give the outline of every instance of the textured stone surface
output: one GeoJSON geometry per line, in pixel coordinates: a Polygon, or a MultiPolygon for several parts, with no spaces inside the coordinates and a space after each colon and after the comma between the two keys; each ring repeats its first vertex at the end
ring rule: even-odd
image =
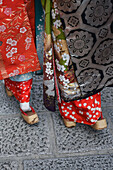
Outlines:
{"type": "Polygon", "coordinates": [[[18,170],[18,162],[14,161],[7,161],[3,162],[0,162],[0,170],[18,170]]]}
{"type": "Polygon", "coordinates": [[[70,158],[54,159],[38,160],[26,160],[24,163],[24,170],[112,170],[113,168],[113,155],[109,156],[111,155],[98,155],[93,156],[89,156],[79,157],[70,158]]]}
{"type": "Polygon", "coordinates": [[[90,126],[87,125],[77,124],[77,126],[73,128],[67,128],[65,127],[61,118],[62,117],[58,115],[60,114],[52,114],[54,122],[54,126],[56,139],[57,151],[60,153],[68,153],[73,152],[71,153],[78,152],[94,151],[97,150],[108,149],[112,148],[113,150],[113,139],[111,134],[110,132],[109,125],[108,123],[108,128],[104,129],[105,130],[97,131],[93,130],[90,126]]]}
{"type": "Polygon", "coordinates": [[[52,113],[53,125],[50,114],[46,109],[43,104],[43,87],[42,76],[34,75],[34,79],[32,92],[31,99],[31,103],[34,108],[39,115],[40,122],[38,124],[31,126],[27,124],[17,115],[15,114],[20,113],[19,104],[14,97],[9,98],[5,93],[5,91],[3,82],[0,82],[0,119],[0,170],[22,170],[22,162],[24,162],[24,170],[87,170],[113,170],[113,155],[106,155],[110,152],[113,153],[113,106],[113,88],[107,88],[102,91],[102,103],[104,116],[107,118],[108,128],[104,130],[100,131],[95,131],[90,127],[86,125],[77,124],[75,128],[70,129],[65,127],[59,114],[58,107],[56,113],[52,113]],[[64,158],[59,158],[55,159],[55,154],[59,157],[63,155],[64,158]],[[105,155],[95,155],[98,151],[105,155]],[[74,157],[78,154],[81,155],[86,155],[84,156],[74,157]],[[40,160],[33,160],[40,156],[40,160]],[[93,156],[89,156],[89,151],[93,156]],[[67,154],[72,156],[67,158],[67,154]],[[6,160],[7,158],[12,160],[6,160]]]}
{"type": "Polygon", "coordinates": [[[39,76],[34,76],[33,86],[32,91],[31,98],[31,102],[32,104],[36,109],[42,111],[40,110],[44,111],[46,110],[46,109],[43,104],[43,81],[39,81],[39,76]]]}
{"type": "Polygon", "coordinates": [[[102,105],[104,108],[105,104],[107,106],[113,106],[113,87],[109,87],[105,88],[103,91],[102,89],[101,95],[102,105]]]}
{"type": "Polygon", "coordinates": [[[50,131],[48,127],[48,119],[46,115],[47,114],[40,114],[39,116],[40,122],[36,124],[31,126],[25,123],[22,118],[16,117],[18,118],[4,118],[6,119],[1,118],[0,123],[0,157],[11,156],[17,155],[20,156],[37,154],[38,155],[42,154],[46,154],[50,153],[50,149],[49,132],[50,131]]]}

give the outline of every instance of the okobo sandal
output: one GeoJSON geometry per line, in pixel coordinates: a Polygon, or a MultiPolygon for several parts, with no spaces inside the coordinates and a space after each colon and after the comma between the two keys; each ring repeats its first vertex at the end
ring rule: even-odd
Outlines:
{"type": "Polygon", "coordinates": [[[12,91],[10,91],[6,86],[5,88],[6,92],[9,97],[12,97],[13,95],[12,91]]]}
{"type": "Polygon", "coordinates": [[[75,127],[76,125],[76,123],[72,121],[66,120],[68,119],[63,119],[63,121],[66,127],[71,128],[71,127],[75,127]]]}
{"type": "Polygon", "coordinates": [[[21,113],[21,114],[24,120],[29,124],[31,124],[31,125],[39,122],[39,119],[37,114],[34,109],[30,106],[31,110],[32,111],[28,111],[24,112],[20,107],[21,113]]]}

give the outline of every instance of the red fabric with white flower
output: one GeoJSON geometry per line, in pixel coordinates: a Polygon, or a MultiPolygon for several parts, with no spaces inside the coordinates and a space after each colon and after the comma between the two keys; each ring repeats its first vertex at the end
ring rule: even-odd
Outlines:
{"type": "Polygon", "coordinates": [[[26,3],[26,0],[0,0],[0,80],[3,79],[20,74],[22,74],[33,71],[40,70],[40,66],[35,46],[34,39],[32,32],[32,31],[34,27],[34,22],[33,18],[34,14],[34,11],[30,11],[28,16],[28,13],[26,12],[33,8],[29,5],[26,4],[28,3],[32,4],[30,5],[34,4],[29,2],[32,0],[27,1],[26,3]],[[27,17],[31,15],[32,16],[30,20],[28,19],[30,18],[27,17]],[[32,29],[31,31],[31,27],[32,25],[32,29]],[[27,7],[27,11],[26,10],[27,7]]]}
{"type": "Polygon", "coordinates": [[[61,103],[59,103],[59,109],[62,117],[71,121],[72,121],[85,124],[91,125],[95,124],[98,119],[102,116],[101,103],[101,94],[100,93],[96,94],[85,99],[68,102],[64,102],[63,99],[61,103]]]}
{"type": "Polygon", "coordinates": [[[32,79],[31,79],[27,81],[18,82],[10,80],[8,77],[6,80],[5,78],[5,87],[11,91],[13,93],[15,97],[20,103],[29,102],[30,98],[30,94],[32,86],[32,79]]]}

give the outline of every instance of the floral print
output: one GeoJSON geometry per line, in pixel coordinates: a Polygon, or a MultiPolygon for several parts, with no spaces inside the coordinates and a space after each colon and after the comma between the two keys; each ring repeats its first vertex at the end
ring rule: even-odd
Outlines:
{"type": "Polygon", "coordinates": [[[5,31],[6,29],[7,28],[3,25],[1,25],[0,28],[0,33],[5,31]]]}
{"type": "Polygon", "coordinates": [[[0,19],[2,24],[0,26],[0,40],[2,40],[2,42],[0,48],[0,80],[3,79],[20,74],[22,74],[34,71],[40,70],[40,66],[38,58],[34,41],[33,33],[31,28],[33,28],[32,25],[34,24],[32,18],[27,18],[30,16],[27,12],[28,11],[29,11],[31,16],[33,15],[34,18],[33,10],[31,10],[31,9],[33,5],[33,1],[30,0],[26,2],[23,0],[15,0],[10,1],[4,0],[5,1],[0,1],[0,9],[1,7],[0,14],[0,19]],[[17,70],[19,71],[14,71],[17,70]]]}
{"type": "Polygon", "coordinates": [[[66,12],[67,11],[71,11],[75,10],[79,7],[80,3],[81,0],[64,0],[60,1],[62,0],[57,0],[58,7],[60,10],[64,10],[66,12]]]}
{"type": "Polygon", "coordinates": [[[87,32],[83,31],[75,31],[74,36],[70,34],[68,37],[67,44],[68,42],[69,49],[73,49],[72,54],[72,56],[79,57],[81,57],[87,54],[88,54],[88,53],[91,49],[93,45],[93,38],[91,34],[87,32]]]}
{"type": "Polygon", "coordinates": [[[20,28],[20,33],[24,33],[28,30],[24,27],[20,28]]]}
{"type": "Polygon", "coordinates": [[[113,40],[109,39],[109,40],[102,42],[99,46],[94,54],[94,58],[97,64],[98,63],[104,65],[111,64],[109,63],[113,62],[113,40]]]}
{"type": "Polygon", "coordinates": [[[25,55],[20,55],[18,59],[18,60],[22,62],[23,61],[25,61],[25,55]]]}
{"type": "Polygon", "coordinates": [[[5,9],[4,13],[8,16],[12,14],[12,8],[5,8],[5,9]]]}
{"type": "Polygon", "coordinates": [[[110,16],[112,12],[112,7],[111,0],[103,0],[105,1],[99,0],[91,0],[90,4],[87,6],[87,9],[85,13],[86,15],[85,17],[88,23],[89,24],[93,26],[100,26],[105,22],[107,21],[110,16]]]}
{"type": "Polygon", "coordinates": [[[61,20],[59,14],[57,6],[56,0],[51,1],[52,7],[51,9],[49,1],[48,1],[43,2],[43,0],[42,1],[42,5],[44,2],[50,10],[46,16],[45,25],[45,30],[44,49],[44,75],[44,102],[45,106],[51,110],[53,110],[54,106],[54,99],[52,95],[51,95],[54,89],[55,91],[56,89],[57,97],[58,101],[60,102],[62,98],[66,100],[73,100],[74,97],[75,99],[75,95],[79,96],[80,94],[80,90],[76,80],[73,66],[71,60],[64,34],[61,20]],[[51,84],[51,89],[52,91],[48,91],[48,87],[51,82],[54,80],[53,84],[51,84]]]}

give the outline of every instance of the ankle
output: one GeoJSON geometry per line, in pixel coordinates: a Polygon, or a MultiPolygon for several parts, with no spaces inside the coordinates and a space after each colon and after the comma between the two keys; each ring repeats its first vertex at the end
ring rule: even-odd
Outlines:
{"type": "Polygon", "coordinates": [[[28,111],[32,111],[31,110],[29,103],[30,102],[23,102],[25,103],[20,103],[20,107],[24,112],[28,111]]]}

